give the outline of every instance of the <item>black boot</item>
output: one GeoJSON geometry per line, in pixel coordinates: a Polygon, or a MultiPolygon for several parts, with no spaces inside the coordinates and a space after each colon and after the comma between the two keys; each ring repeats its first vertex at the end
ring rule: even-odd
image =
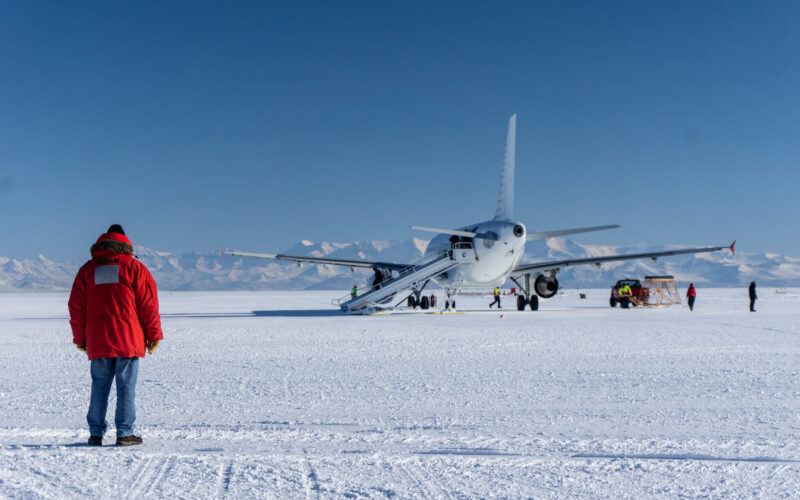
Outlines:
{"type": "Polygon", "coordinates": [[[100,436],[91,435],[89,439],[88,440],[88,445],[91,446],[102,446],[102,442],[103,438],[104,437],[100,436]]]}
{"type": "Polygon", "coordinates": [[[130,436],[117,437],[116,444],[118,446],[124,446],[139,445],[143,443],[143,441],[141,437],[133,435],[128,435],[130,436]]]}

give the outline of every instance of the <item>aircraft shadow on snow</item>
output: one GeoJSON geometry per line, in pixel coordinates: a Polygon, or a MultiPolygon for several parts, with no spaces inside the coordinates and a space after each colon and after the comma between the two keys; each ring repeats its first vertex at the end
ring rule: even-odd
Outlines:
{"type": "MultiPolygon", "coordinates": [[[[237,318],[260,317],[330,317],[334,316],[347,317],[338,310],[306,309],[289,309],[285,310],[254,310],[250,312],[227,312],[213,313],[215,312],[161,313],[160,315],[162,319],[191,318],[206,318],[210,319],[219,318],[237,318]]],[[[34,321],[69,320],[68,316],[60,315],[62,316],[39,317],[17,318],[21,320],[34,321]]]]}
{"type": "Polygon", "coordinates": [[[285,310],[254,310],[250,312],[226,312],[214,313],[210,312],[194,313],[171,313],[161,314],[161,318],[236,318],[259,317],[319,317],[342,316],[340,310],[308,309],[289,309],[285,310]]]}

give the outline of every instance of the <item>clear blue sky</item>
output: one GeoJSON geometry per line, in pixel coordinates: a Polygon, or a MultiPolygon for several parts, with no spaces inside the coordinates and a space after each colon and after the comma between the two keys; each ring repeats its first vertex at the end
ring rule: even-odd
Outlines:
{"type": "Polygon", "coordinates": [[[135,243],[166,251],[212,250],[222,246],[255,251],[282,251],[301,239],[336,241],[410,238],[409,224],[450,227],[493,217],[509,115],[518,113],[516,216],[532,229],[545,230],[620,222],[622,229],[576,237],[581,242],[616,244],[727,244],[736,237],[740,251],[800,254],[800,3],[795,1],[475,2],[40,2],[0,2],[0,255],[21,258],[43,254],[52,259],[84,260],[95,237],[112,223],[121,223],[135,243]]]}

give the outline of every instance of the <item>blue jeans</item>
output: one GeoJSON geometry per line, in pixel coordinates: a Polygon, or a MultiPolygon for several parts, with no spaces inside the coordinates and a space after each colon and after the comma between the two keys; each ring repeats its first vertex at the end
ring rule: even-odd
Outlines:
{"type": "Polygon", "coordinates": [[[117,401],[115,420],[117,438],[132,435],[135,418],[135,388],[137,380],[139,357],[131,358],[105,358],[91,360],[91,370],[92,383],[90,404],[87,419],[92,436],[104,436],[108,426],[106,419],[108,399],[112,383],[116,377],[117,401]]]}

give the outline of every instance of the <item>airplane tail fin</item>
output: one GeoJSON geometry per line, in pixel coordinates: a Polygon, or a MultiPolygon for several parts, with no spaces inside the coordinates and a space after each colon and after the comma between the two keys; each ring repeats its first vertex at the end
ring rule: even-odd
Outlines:
{"type": "Polygon", "coordinates": [[[515,160],[516,124],[516,114],[513,114],[509,119],[507,140],[502,177],[495,220],[513,220],[514,198],[514,182],[515,160]]]}

